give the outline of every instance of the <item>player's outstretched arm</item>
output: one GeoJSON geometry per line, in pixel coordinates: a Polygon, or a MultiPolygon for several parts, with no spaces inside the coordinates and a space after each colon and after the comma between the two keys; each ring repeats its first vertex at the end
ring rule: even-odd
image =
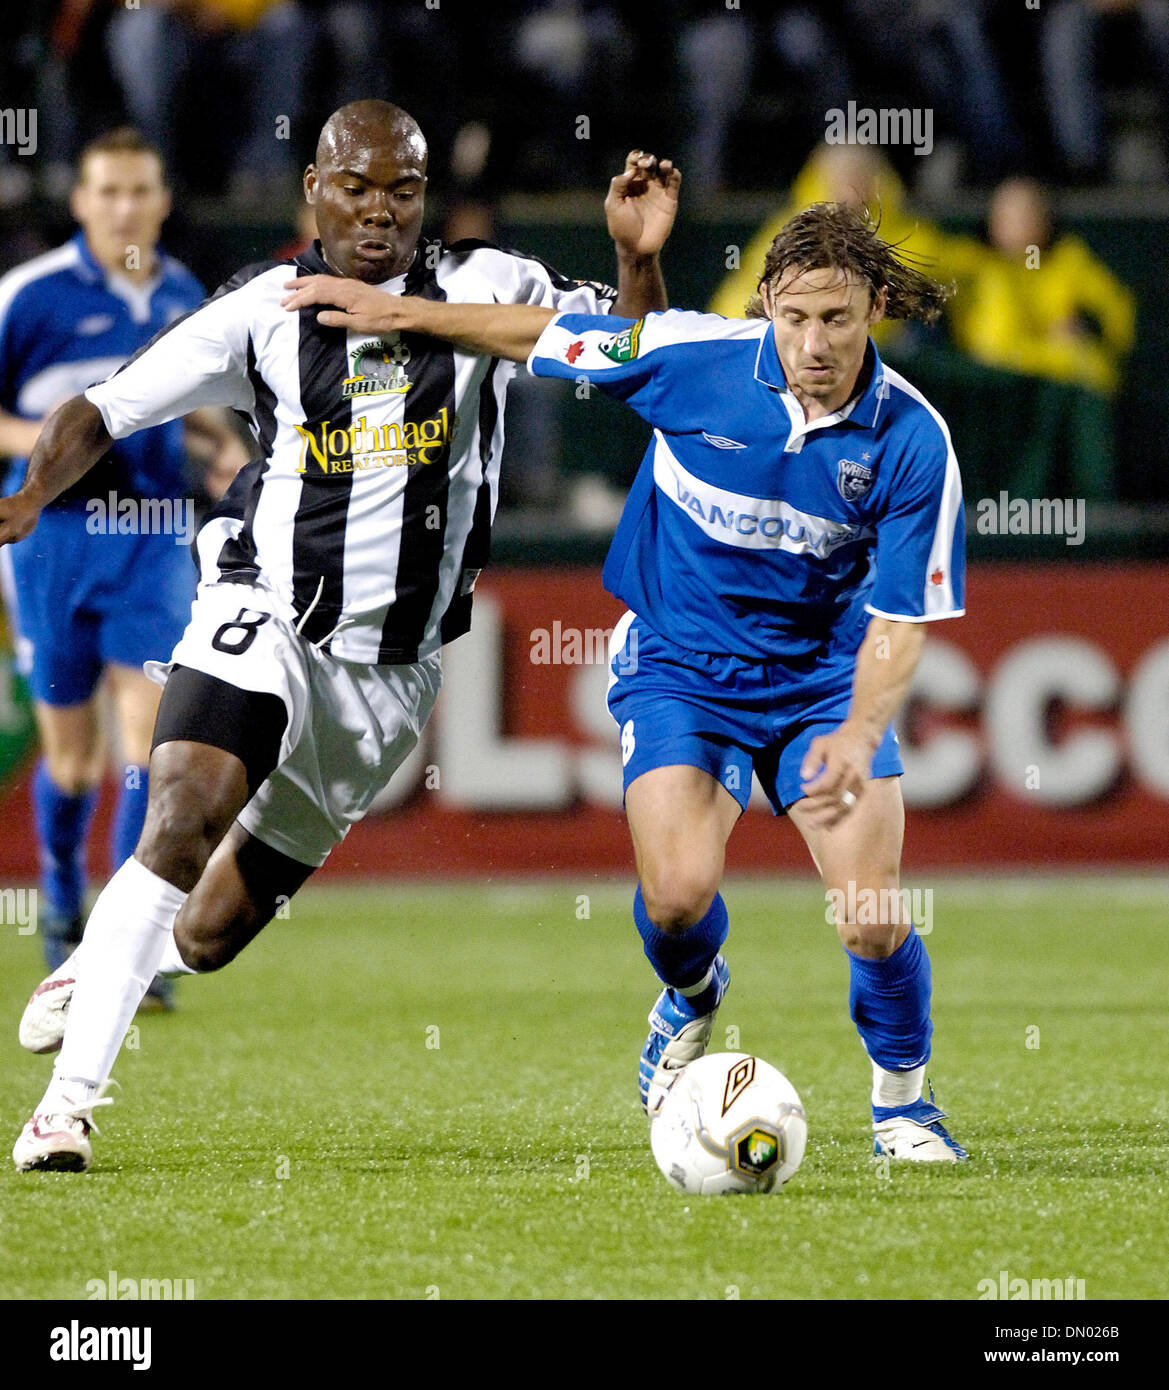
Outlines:
{"type": "Polygon", "coordinates": [[[904,701],[926,640],[926,624],[872,617],[858,656],[848,717],[837,730],[812,740],[800,771],[808,806],[817,824],[830,828],[848,813],[871,774],[872,759],[886,729],[904,701]]]}
{"type": "Polygon", "coordinates": [[[672,229],[677,211],[681,174],[668,159],[660,160],[645,151],[633,150],[627,155],[624,171],[612,180],[604,205],[609,232],[615,243],[618,263],[618,298],[613,307],[614,315],[636,319],[668,307],[668,299],[658,257],[672,229]]]}
{"type": "Polygon", "coordinates": [[[297,311],[317,305],[329,306],[317,314],[318,323],[361,333],[417,332],[440,338],[467,352],[522,362],[528,358],[546,324],[556,315],[554,310],[534,305],[454,304],[391,294],[358,281],[335,276],[315,275],[288,282],[285,287],[291,292],[281,301],[286,310],[297,311]]]}
{"type": "Polygon", "coordinates": [[[24,484],[14,495],[0,499],[0,545],[23,539],[34,529],[41,509],[84,475],[112,445],[113,440],[106,430],[100,411],[80,394],[68,400],[48,418],[33,448],[24,484]]]}

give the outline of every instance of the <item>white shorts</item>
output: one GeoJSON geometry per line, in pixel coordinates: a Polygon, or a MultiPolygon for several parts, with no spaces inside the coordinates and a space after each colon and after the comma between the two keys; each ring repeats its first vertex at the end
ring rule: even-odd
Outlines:
{"type": "Polygon", "coordinates": [[[340,661],[312,647],[279,612],[272,593],[254,586],[222,583],[200,586],[190,620],[168,663],[147,662],[146,674],[163,685],[174,665],[192,668],[246,691],[276,694],[288,712],[278,765],[237,818],[253,836],[296,861],[318,868],[367,809],[417,743],[440,688],[441,664],[437,653],[416,664],[376,666],[340,661]]]}

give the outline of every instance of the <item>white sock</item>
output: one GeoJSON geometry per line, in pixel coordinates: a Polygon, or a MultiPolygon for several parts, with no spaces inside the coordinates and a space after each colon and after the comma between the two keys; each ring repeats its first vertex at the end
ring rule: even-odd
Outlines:
{"type": "Polygon", "coordinates": [[[678,994],[687,998],[695,997],[703,992],[710,984],[714,975],[714,967],[713,963],[704,974],[701,979],[686,987],[676,986],[670,986],[678,994]]]}
{"type": "Polygon", "coordinates": [[[164,975],[193,975],[198,973],[183,961],[175,940],[172,925],[172,929],[164,945],[162,957],[157,967],[157,973],[164,975]]]}
{"type": "Polygon", "coordinates": [[[873,1061],[872,1105],[885,1107],[910,1105],[920,1099],[926,1071],[925,1065],[906,1071],[888,1071],[873,1061]]]}
{"type": "Polygon", "coordinates": [[[62,1090],[76,1096],[80,1085],[98,1087],[108,1078],[129,1026],[158,965],[178,912],[188,896],[131,857],[119,868],[98,897],[87,923],[85,969],[78,976],[70,1004],[64,1040],[45,1099],[46,1103],[62,1090]]]}
{"type": "Polygon", "coordinates": [[[57,978],[76,973],[83,950],[84,942],[79,942],[74,947],[71,953],[57,970],[52,972],[52,976],[47,976],[44,978],[57,978]]]}
{"type": "MultiPolygon", "coordinates": [[[[172,929],[164,946],[163,955],[157,968],[156,975],[194,975],[198,972],[185,963],[177,946],[172,929]]],[[[74,972],[78,969],[84,942],[77,945],[71,955],[56,974],[60,975],[69,972],[74,972]]]]}

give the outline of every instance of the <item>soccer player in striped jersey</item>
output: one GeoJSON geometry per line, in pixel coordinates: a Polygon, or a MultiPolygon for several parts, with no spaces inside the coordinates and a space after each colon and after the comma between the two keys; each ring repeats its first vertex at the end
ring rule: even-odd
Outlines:
{"type": "Polygon", "coordinates": [[[290,277],[318,274],[439,301],[498,300],[590,315],[639,315],[666,305],[657,255],[672,226],[680,176],[669,163],[635,150],[611,185],[605,207],[618,258],[618,288],[566,278],[535,258],[476,242],[421,241],[427,146],[414,119],[387,102],[361,101],[341,108],[326,124],[303,183],[321,239],[292,263],[249,266],[145,349],[109,380],[67,403],[46,423],[21,491],[0,502],[0,544],[27,536],[44,504],[75,481],[116,440],[207,404],[228,405],[250,416],[260,457],[246,468],[196,543],[202,579],[189,625],[168,662],[150,668],[165,686],[154,734],[146,825],[133,855],[99,896],[75,957],[36,991],[22,1019],[21,1041],[34,1052],[61,1049],[51,1083],[13,1149],[18,1169],[84,1169],[91,1159],[92,1114],[142,991],[156,971],[186,973],[219,969],[242,949],[324,860],[413,748],[438,692],[440,648],[468,629],[474,582],[486,562],[503,439],[503,401],[513,364],[459,351],[417,334],[349,332],[320,324],[314,310],[289,314],[282,305],[290,277]]]}
{"type": "Polygon", "coordinates": [[[533,374],[588,379],[638,411],[655,429],[606,561],[605,585],[630,608],[614,632],[609,705],[620,731],[628,817],[640,879],[632,915],[662,985],[639,1064],[639,1095],[652,1116],[677,1068],[704,1052],[729,975],[721,950],[729,930],[720,890],[726,842],[749,797],[754,772],[773,807],[799,829],[826,884],[850,967],[850,1010],[872,1065],[872,1138],[877,1154],[917,1161],[954,1161],[967,1155],[941,1124],[945,1114],[922,1095],[932,1035],[930,962],[899,889],[904,820],[897,739],[890,722],[904,699],[931,622],[963,614],[963,504],[958,469],[945,422],[909,382],[881,362],[868,331],[883,316],[935,320],[948,293],[879,240],[862,211],[823,203],[789,220],[771,244],[755,299],[742,320],[672,310],[621,323],[541,308],[439,305],[377,295],[363,286],[313,278],[291,290],[290,310],[324,303],[321,321],[338,327],[433,332],[472,350],[526,359],[533,374]]]}

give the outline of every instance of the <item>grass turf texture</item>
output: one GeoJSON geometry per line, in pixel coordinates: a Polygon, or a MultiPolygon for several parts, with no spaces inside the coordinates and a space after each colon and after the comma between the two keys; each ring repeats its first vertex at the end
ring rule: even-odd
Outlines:
{"type": "MultiPolygon", "coordinates": [[[[655,985],[629,920],[629,889],[592,885],[310,888],[222,975],[180,982],[176,1014],[142,1019],[116,1064],[116,1105],[100,1110],[94,1169],[82,1174],[0,1174],[0,1298],[85,1298],[89,1279],[192,1279],[197,1299],[294,1298],[977,1298],[980,1279],[1083,1278],[1088,1298],[1163,1297],[1168,1240],[1164,996],[1150,962],[1163,959],[1164,881],[933,882],[934,1085],[973,1161],[960,1165],[884,1165],[871,1158],[867,1063],[847,1013],[847,968],[815,885],[729,884],[731,982],[712,1045],[755,1051],[785,1070],[801,1092],[809,1117],[809,1149],[797,1178],[778,1196],[699,1199],[674,1193],[655,1169],[635,1091],[636,1062],[655,985]],[[589,919],[578,919],[579,893],[589,892],[589,919]]],[[[16,1021],[40,969],[39,942],[8,927],[0,938],[5,1064],[0,1094],[10,1144],[48,1077],[49,1061],[19,1052],[16,1021]]]]}

